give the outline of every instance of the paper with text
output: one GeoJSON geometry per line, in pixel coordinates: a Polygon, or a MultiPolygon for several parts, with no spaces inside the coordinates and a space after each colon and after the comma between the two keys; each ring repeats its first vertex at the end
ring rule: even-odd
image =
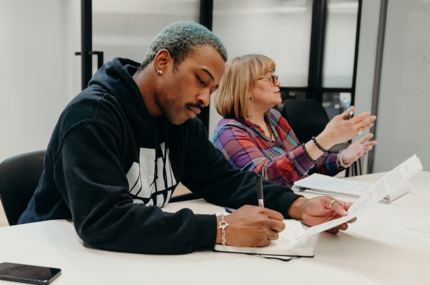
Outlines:
{"type": "Polygon", "coordinates": [[[398,184],[410,178],[423,169],[420,161],[415,154],[410,158],[385,175],[375,183],[349,208],[347,216],[334,220],[315,226],[311,227],[305,232],[299,238],[316,234],[327,230],[342,224],[356,217],[361,213],[368,209],[371,205],[375,204],[385,196],[388,194],[389,190],[398,184]]]}

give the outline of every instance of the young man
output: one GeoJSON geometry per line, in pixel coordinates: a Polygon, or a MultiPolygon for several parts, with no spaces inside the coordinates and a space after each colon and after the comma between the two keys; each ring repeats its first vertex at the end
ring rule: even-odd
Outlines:
{"type": "MultiPolygon", "coordinates": [[[[213,248],[215,243],[221,243],[222,230],[218,228],[221,219],[212,215],[197,215],[187,208],[174,213],[165,213],[161,209],[169,200],[179,180],[191,190],[212,203],[241,209],[224,218],[229,225],[225,229],[226,244],[237,246],[264,246],[277,239],[284,227],[283,218],[298,218],[312,225],[345,215],[346,204],[327,197],[309,200],[294,194],[290,189],[265,182],[264,189],[266,209],[247,205],[256,205],[256,173],[234,170],[221,153],[213,147],[203,124],[195,118],[202,108],[208,106],[210,94],[216,89],[223,74],[227,54],[220,40],[206,28],[193,22],[177,22],[164,29],[153,41],[142,65],[127,59],[117,58],[107,63],[95,74],[88,87],[73,100],[64,110],[53,133],[45,158],[45,169],[37,189],[19,223],[25,223],[55,219],[72,219],[77,232],[82,240],[95,247],[108,250],[143,253],[186,253],[205,248],[213,248]]],[[[339,229],[347,229],[345,223],[339,229]]]]}

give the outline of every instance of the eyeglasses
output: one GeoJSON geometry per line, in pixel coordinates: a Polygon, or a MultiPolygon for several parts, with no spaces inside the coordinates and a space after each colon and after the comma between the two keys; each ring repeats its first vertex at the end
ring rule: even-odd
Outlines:
{"type": "Polygon", "coordinates": [[[258,78],[259,80],[264,79],[271,79],[271,83],[272,85],[276,85],[276,84],[278,80],[278,76],[277,75],[274,75],[270,76],[262,77],[258,78]]]}

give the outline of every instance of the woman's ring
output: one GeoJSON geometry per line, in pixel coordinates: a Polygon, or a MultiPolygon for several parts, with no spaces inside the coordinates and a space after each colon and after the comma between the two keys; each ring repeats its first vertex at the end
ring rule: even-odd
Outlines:
{"type": "Polygon", "coordinates": [[[361,128],[359,128],[358,130],[358,134],[359,136],[362,132],[363,134],[363,129],[361,128]]]}
{"type": "Polygon", "coordinates": [[[329,205],[329,208],[331,208],[332,203],[337,200],[335,200],[335,199],[331,201],[329,205]]]}

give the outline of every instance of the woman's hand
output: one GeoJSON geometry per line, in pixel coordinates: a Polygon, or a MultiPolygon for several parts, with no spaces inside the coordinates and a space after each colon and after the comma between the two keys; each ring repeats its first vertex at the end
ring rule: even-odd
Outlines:
{"type": "Polygon", "coordinates": [[[358,159],[364,154],[369,151],[373,148],[373,146],[377,144],[377,141],[373,141],[365,143],[367,141],[373,137],[373,133],[372,135],[371,133],[364,136],[364,137],[350,145],[342,154],[341,158],[343,163],[347,165],[352,163],[358,159]]]}
{"type": "Polygon", "coordinates": [[[376,116],[370,116],[370,112],[364,112],[348,120],[344,120],[350,112],[354,112],[355,108],[351,107],[346,111],[339,115],[334,117],[327,125],[324,130],[317,138],[320,145],[326,149],[328,149],[337,144],[345,142],[350,140],[355,137],[360,133],[374,126],[372,122],[376,119],[376,116]]]}

